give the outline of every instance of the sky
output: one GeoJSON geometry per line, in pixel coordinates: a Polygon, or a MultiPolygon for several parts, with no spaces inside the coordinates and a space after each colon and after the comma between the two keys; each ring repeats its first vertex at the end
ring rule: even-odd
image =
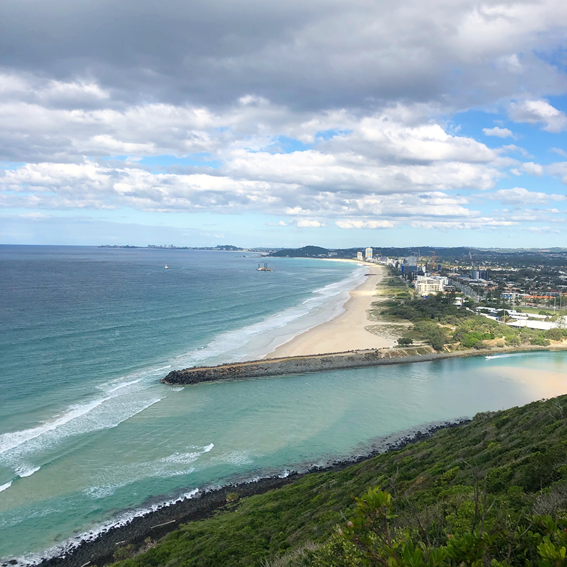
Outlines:
{"type": "Polygon", "coordinates": [[[390,246],[567,247],[567,3],[563,0],[324,0],[268,2],[259,0],[4,0],[0,8],[0,238],[1,244],[138,245],[216,246],[220,244],[275,247],[318,245],[329,247],[390,246]]]}

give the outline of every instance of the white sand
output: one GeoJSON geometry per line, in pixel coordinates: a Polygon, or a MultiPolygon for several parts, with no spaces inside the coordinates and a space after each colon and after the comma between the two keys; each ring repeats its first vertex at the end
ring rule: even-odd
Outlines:
{"type": "Polygon", "coordinates": [[[350,292],[350,298],[345,304],[345,312],[330,321],[317,326],[295,337],[287,343],[277,348],[265,358],[309,355],[388,347],[395,344],[395,339],[378,336],[366,330],[366,326],[377,324],[367,318],[367,312],[371,307],[371,303],[377,300],[375,293],[376,286],[385,274],[386,268],[372,264],[366,264],[369,276],[365,282],[350,292]]]}

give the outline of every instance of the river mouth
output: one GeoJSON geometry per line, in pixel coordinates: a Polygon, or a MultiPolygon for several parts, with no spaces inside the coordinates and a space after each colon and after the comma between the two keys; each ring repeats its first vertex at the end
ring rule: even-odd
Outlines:
{"type": "Polygon", "coordinates": [[[567,352],[540,352],[489,360],[479,357],[228,382],[199,384],[181,389],[154,382],[149,393],[161,400],[114,427],[69,437],[62,448],[44,447],[45,455],[52,457],[47,465],[30,459],[30,466],[42,467],[29,476],[18,477],[2,495],[3,557],[41,556],[46,550],[62,544],[73,535],[96,530],[102,525],[111,525],[127,509],[134,513],[182,495],[231,482],[249,481],[262,476],[278,477],[296,469],[304,473],[311,465],[328,466],[334,461],[368,454],[374,441],[423,424],[469,416],[481,411],[498,410],[567,392],[567,352]]]}

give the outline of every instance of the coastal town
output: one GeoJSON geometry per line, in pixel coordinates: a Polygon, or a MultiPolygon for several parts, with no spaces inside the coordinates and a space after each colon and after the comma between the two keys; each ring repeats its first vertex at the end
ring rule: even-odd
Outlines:
{"type": "Polygon", "coordinates": [[[542,329],[551,328],[559,315],[567,309],[567,249],[535,250],[514,250],[451,248],[406,248],[400,249],[368,247],[359,249],[337,250],[328,250],[308,245],[302,249],[277,251],[270,255],[289,257],[350,258],[369,264],[382,265],[406,284],[407,288],[418,297],[426,298],[436,293],[453,294],[455,303],[460,306],[467,302],[474,304],[479,313],[497,320],[504,316],[507,323],[542,329]]]}

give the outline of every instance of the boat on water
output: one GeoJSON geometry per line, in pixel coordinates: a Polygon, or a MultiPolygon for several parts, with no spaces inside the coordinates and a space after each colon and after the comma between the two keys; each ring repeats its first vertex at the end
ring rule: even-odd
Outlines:
{"type": "Polygon", "coordinates": [[[168,269],[168,265],[166,264],[164,267],[164,269],[168,269]]]}
{"type": "Polygon", "coordinates": [[[259,263],[258,266],[257,271],[265,272],[274,271],[274,268],[270,267],[269,268],[267,263],[263,263],[263,265],[259,263]]]}

